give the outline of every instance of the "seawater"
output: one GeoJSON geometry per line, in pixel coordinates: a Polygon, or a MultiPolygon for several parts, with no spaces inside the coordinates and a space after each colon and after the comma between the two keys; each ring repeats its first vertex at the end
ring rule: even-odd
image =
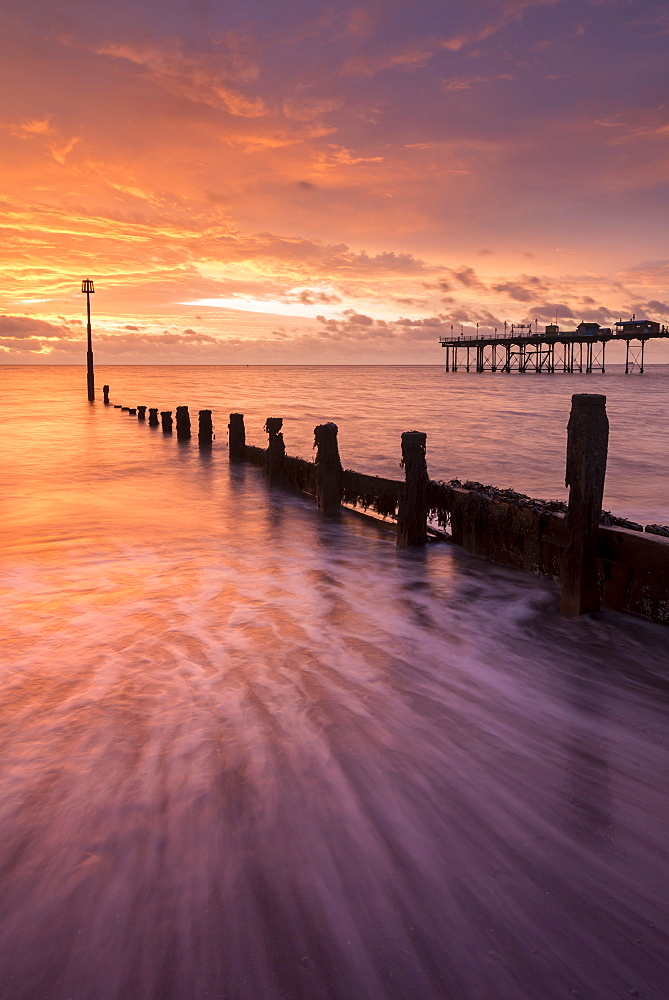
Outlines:
{"type": "Polygon", "coordinates": [[[228,466],[224,426],[232,409],[246,413],[249,442],[263,445],[265,416],[284,416],[287,451],[309,457],[315,423],[337,421],[345,466],[398,477],[400,432],[425,429],[433,478],[473,478],[544,497],[563,496],[565,423],[572,391],[605,392],[612,427],[606,504],[620,515],[668,524],[665,468],[667,375],[659,370],[644,376],[448,376],[435,368],[144,368],[99,369],[96,381],[110,383],[114,403],[213,408],[217,439],[210,453],[177,441],[100,402],[88,405],[81,368],[5,368],[0,371],[2,433],[0,507],[0,997],[5,1000],[521,1000],[628,997],[666,1000],[669,980],[669,908],[667,904],[669,631],[610,611],[593,620],[565,621],[557,613],[558,590],[549,582],[487,564],[445,543],[399,554],[386,527],[352,515],[321,517],[308,499],[266,486],[258,468],[228,466]]]}

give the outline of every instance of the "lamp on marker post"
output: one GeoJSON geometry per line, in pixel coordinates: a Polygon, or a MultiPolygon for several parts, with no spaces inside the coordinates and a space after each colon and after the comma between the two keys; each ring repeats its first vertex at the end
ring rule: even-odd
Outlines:
{"type": "Polygon", "coordinates": [[[87,377],[88,401],[94,401],[95,397],[93,357],[90,306],[90,294],[95,293],[93,280],[85,278],[82,282],[82,293],[86,294],[87,298],[87,377]]]}

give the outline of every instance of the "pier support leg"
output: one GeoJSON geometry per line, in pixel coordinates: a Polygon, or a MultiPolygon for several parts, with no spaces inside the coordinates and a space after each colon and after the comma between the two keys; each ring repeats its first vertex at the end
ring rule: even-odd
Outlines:
{"type": "Polygon", "coordinates": [[[644,374],[644,357],[645,345],[645,341],[641,341],[641,357],[640,374],[644,374]]]}
{"type": "Polygon", "coordinates": [[[426,434],[417,430],[402,433],[402,462],[404,466],[406,479],[403,496],[399,505],[397,531],[397,548],[403,548],[416,545],[424,545],[427,541],[427,489],[428,477],[426,461],[426,434]]]}
{"type": "Polygon", "coordinates": [[[148,419],[149,426],[153,426],[155,427],[159,425],[158,414],[158,408],[150,408],[148,412],[149,412],[149,421],[148,419]]]}
{"type": "Polygon", "coordinates": [[[572,398],[572,406],[568,427],[566,470],[566,484],[570,490],[566,523],[569,539],[563,558],[561,580],[562,584],[561,609],[563,614],[576,616],[598,611],[600,606],[598,573],[596,555],[597,536],[601,514],[607,456],[609,426],[606,411],[606,396],[595,394],[574,394],[572,398]]]}
{"type": "Polygon", "coordinates": [[[109,393],[110,389],[109,385],[103,385],[103,401],[104,405],[109,405],[109,393]]]}
{"type": "Polygon", "coordinates": [[[245,434],[244,415],[240,413],[231,413],[229,417],[228,432],[229,430],[229,458],[230,462],[242,461],[245,457],[246,451],[246,443],[245,434]]]}
{"type": "Polygon", "coordinates": [[[176,420],[177,436],[178,440],[189,440],[191,436],[191,424],[188,406],[178,406],[176,410],[176,420]]]}
{"type": "Polygon", "coordinates": [[[325,511],[340,507],[341,487],[341,475],[342,469],[337,442],[338,426],[331,421],[314,427],[314,443],[317,450],[315,459],[317,482],[317,499],[318,509],[325,511]]]}
{"type": "Polygon", "coordinates": [[[143,405],[137,405],[137,412],[138,420],[142,421],[146,419],[146,413],[147,407],[143,405]]]}
{"type": "Polygon", "coordinates": [[[173,429],[172,411],[161,411],[161,419],[162,429],[164,434],[171,434],[173,429]]]}
{"type": "Polygon", "coordinates": [[[269,483],[275,481],[279,478],[285,454],[285,445],[281,431],[283,420],[282,418],[275,418],[267,417],[264,429],[268,436],[268,440],[266,474],[266,478],[269,483]]]}
{"type": "Polygon", "coordinates": [[[211,447],[213,439],[212,410],[200,410],[198,413],[198,442],[200,447],[211,447]]]}

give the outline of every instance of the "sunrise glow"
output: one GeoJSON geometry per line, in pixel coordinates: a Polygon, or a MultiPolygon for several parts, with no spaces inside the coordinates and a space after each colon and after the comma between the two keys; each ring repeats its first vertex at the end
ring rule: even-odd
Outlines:
{"type": "Polygon", "coordinates": [[[618,0],[501,0],[484,4],[433,3],[290,5],[285,11],[259,0],[236,10],[148,3],[57,7],[32,2],[2,17],[4,98],[0,121],[3,155],[0,261],[0,360],[5,363],[83,363],[80,279],[90,274],[96,281],[95,317],[97,362],[146,362],[167,345],[169,363],[327,362],[441,362],[438,337],[454,324],[496,326],[508,321],[612,322],[632,312],[665,323],[669,317],[667,233],[669,113],[666,98],[668,12],[656,3],[618,0]]]}

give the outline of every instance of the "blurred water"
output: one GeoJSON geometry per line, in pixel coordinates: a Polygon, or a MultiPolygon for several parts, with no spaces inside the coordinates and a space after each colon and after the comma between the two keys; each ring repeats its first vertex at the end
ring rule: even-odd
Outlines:
{"type": "Polygon", "coordinates": [[[438,1000],[562,1000],[566,997],[667,999],[669,916],[666,896],[669,631],[613,612],[595,620],[563,621],[551,583],[487,565],[445,544],[399,554],[387,529],[349,514],[323,519],[309,500],[266,487],[259,469],[227,465],[224,415],[245,411],[250,440],[262,445],[265,416],[284,415],[288,452],[309,454],[314,423],[337,420],[344,463],[361,470],[396,475],[399,431],[427,429],[432,476],[462,475],[555,497],[563,475],[564,430],[571,391],[606,391],[612,427],[609,504],[617,512],[667,522],[661,416],[666,379],[538,379],[468,378],[422,369],[120,369],[99,371],[117,403],[213,408],[218,439],[210,454],[173,440],[113,408],[86,404],[80,369],[2,370],[3,482],[0,505],[0,997],[4,1000],[312,1000],[438,1000]],[[620,428],[641,428],[631,445],[620,428]]]}

